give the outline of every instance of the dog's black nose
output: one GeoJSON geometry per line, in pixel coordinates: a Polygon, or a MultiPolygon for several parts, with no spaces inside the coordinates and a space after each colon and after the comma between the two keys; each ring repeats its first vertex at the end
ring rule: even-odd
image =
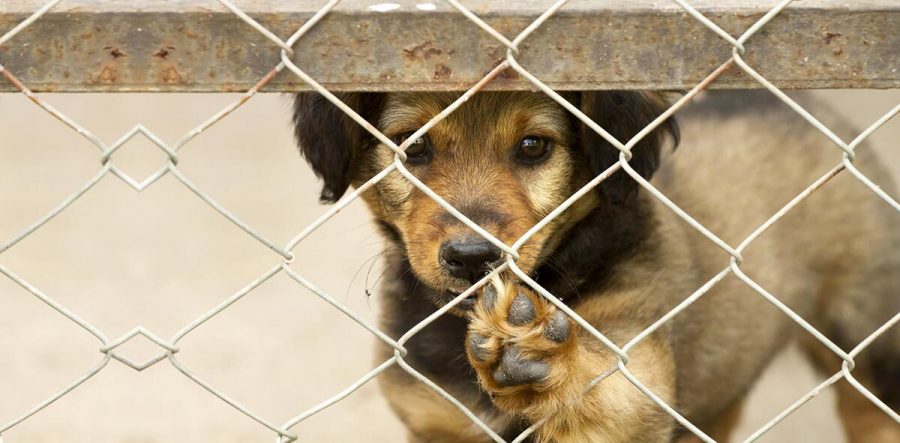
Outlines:
{"type": "Polygon", "coordinates": [[[442,266],[454,277],[465,279],[471,283],[475,283],[491,270],[490,265],[499,260],[501,256],[500,250],[485,239],[467,238],[463,239],[446,241],[440,248],[439,255],[442,266]]]}

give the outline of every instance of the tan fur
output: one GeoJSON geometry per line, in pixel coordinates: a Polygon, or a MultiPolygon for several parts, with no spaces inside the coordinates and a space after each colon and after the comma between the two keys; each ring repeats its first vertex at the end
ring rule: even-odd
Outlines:
{"type": "MultiPolygon", "coordinates": [[[[585,330],[570,322],[573,332],[564,343],[551,343],[541,334],[556,307],[506,275],[497,310],[474,309],[468,330],[489,338],[487,362],[468,357],[499,415],[468,397],[459,400],[492,425],[503,427],[519,419],[545,422],[536,435],[539,441],[572,442],[667,442],[676,437],[674,420],[617,372],[585,393],[583,388],[595,377],[617,364],[615,356],[585,330]],[[529,386],[500,387],[489,374],[503,348],[514,342],[527,357],[549,362],[550,377],[529,386]],[[511,298],[525,292],[537,308],[537,320],[526,326],[511,326],[505,317],[511,298]]],[[[742,271],[829,337],[854,346],[900,309],[897,293],[900,245],[896,213],[846,172],[833,179],[744,250],[742,271]]],[[[408,169],[456,208],[478,201],[502,213],[505,223],[485,222],[482,227],[510,245],[591,177],[580,176],[563,150],[575,144],[566,113],[544,96],[520,93],[478,95],[428,132],[436,148],[435,161],[427,168],[412,166],[408,169]],[[557,140],[557,151],[540,167],[522,168],[507,162],[510,148],[525,135],[534,133],[557,140]]],[[[653,182],[662,192],[727,243],[735,247],[778,210],[840,160],[840,151],[812,128],[785,113],[764,112],[732,118],[710,114],[684,118],[681,150],[665,159],[653,182]]],[[[836,370],[835,359],[789,318],[731,274],[710,291],[630,351],[628,368],[638,379],[696,425],[724,440],[739,416],[740,402],[773,355],[793,337],[803,336],[817,365],[830,375],[836,370]]],[[[652,229],[641,249],[619,262],[601,294],[584,294],[570,305],[583,318],[621,347],[729,265],[729,256],[642,189],[636,197],[650,209],[652,229]]],[[[460,292],[469,284],[449,277],[435,260],[442,241],[469,229],[447,217],[444,210],[395,171],[363,196],[378,219],[389,221],[400,233],[415,274],[430,286],[460,292]]],[[[395,367],[382,382],[392,406],[409,427],[412,441],[490,441],[451,405],[395,367]]],[[[853,442],[886,443],[900,439],[900,427],[843,382],[839,390],[841,415],[853,442]]],[[[449,94],[391,94],[378,126],[390,137],[419,128],[456,98],[449,94]]],[[[518,265],[531,273],[544,252],[563,242],[562,234],[598,205],[596,193],[590,193],[522,246],[518,265]]],[[[871,152],[862,146],[856,164],[873,180],[892,192],[889,177],[871,152]]],[[[355,186],[394,161],[394,154],[379,144],[354,182],[355,186]]],[[[862,353],[856,374],[863,383],[871,382],[872,365],[862,353]]],[[[840,125],[823,111],[825,123],[840,125]]],[[[884,339],[900,342],[894,332],[884,339]]]]}
{"type": "Polygon", "coordinates": [[[838,411],[845,430],[846,437],[850,443],[883,443],[900,441],[900,425],[879,409],[846,381],[842,381],[837,385],[838,393],[838,411]]]}
{"type": "MultiPolygon", "coordinates": [[[[517,94],[512,101],[507,95],[485,95],[474,98],[431,129],[428,134],[436,149],[435,156],[441,160],[426,169],[409,166],[410,171],[456,208],[488,201],[509,221],[503,224],[481,222],[481,227],[510,245],[557,206],[572,192],[572,166],[563,151],[573,142],[567,114],[546,98],[529,94],[517,94]],[[557,146],[548,162],[533,168],[516,167],[508,158],[513,148],[525,135],[540,135],[557,140],[557,146]]],[[[448,278],[434,260],[441,240],[470,229],[459,223],[449,223],[439,220],[446,211],[397,172],[376,185],[376,193],[369,193],[364,197],[380,218],[396,224],[407,243],[418,245],[409,249],[409,259],[417,274],[434,287],[450,287],[462,291],[470,285],[448,278]]],[[[397,94],[389,97],[381,123],[382,131],[389,137],[416,130],[455,100],[456,94],[397,94]]],[[[534,268],[551,228],[536,235],[521,248],[519,266],[527,272],[534,268]]],[[[379,145],[367,170],[381,170],[394,161],[394,153],[387,146],[379,145]]],[[[554,226],[567,223],[577,210],[552,222],[554,226]]],[[[578,207],[590,206],[592,200],[584,199],[578,207]]]]}
{"type": "MultiPolygon", "coordinates": [[[[537,431],[538,441],[574,442],[597,441],[636,441],[642,438],[657,440],[671,432],[670,419],[620,373],[613,374],[597,386],[586,391],[585,387],[604,370],[616,366],[616,356],[606,349],[584,330],[573,333],[562,343],[555,343],[544,337],[544,330],[556,308],[528,289],[515,285],[499,285],[500,296],[495,309],[487,310],[478,305],[473,313],[470,330],[492,338],[486,347],[492,355],[483,362],[469,355],[485,390],[492,393],[493,401],[501,410],[523,415],[533,422],[546,421],[537,431]],[[550,376],[539,384],[508,387],[500,387],[493,382],[490,373],[501,349],[511,344],[518,345],[527,359],[541,359],[551,364],[550,376]],[[516,294],[525,294],[538,306],[535,322],[524,326],[511,326],[504,315],[516,294]],[[593,425],[602,422],[603,427],[593,425]]],[[[672,401],[674,376],[671,354],[665,345],[652,338],[632,350],[629,370],[666,401],[672,401]]]]}
{"type": "MultiPolygon", "coordinates": [[[[732,436],[733,432],[740,420],[744,408],[745,398],[741,398],[732,405],[715,420],[705,431],[711,438],[720,443],[727,443],[733,441],[732,436]]],[[[697,435],[690,434],[678,439],[677,443],[701,443],[702,441],[697,435]]]]}
{"type": "MultiPolygon", "coordinates": [[[[483,431],[479,428],[460,411],[425,385],[411,381],[406,374],[395,367],[379,378],[384,387],[383,392],[391,405],[408,427],[410,441],[426,443],[477,443],[484,442],[486,437],[483,431]]],[[[486,418],[487,425],[498,428],[508,424],[508,417],[486,418]]],[[[459,398],[466,403],[466,398],[459,398]]]]}

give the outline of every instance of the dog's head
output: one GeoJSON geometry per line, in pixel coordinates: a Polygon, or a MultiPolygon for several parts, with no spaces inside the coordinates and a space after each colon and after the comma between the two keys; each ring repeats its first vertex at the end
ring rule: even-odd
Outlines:
{"type": "MultiPolygon", "coordinates": [[[[421,181],[466,216],[509,246],[588,181],[617,162],[620,152],[545,94],[526,92],[485,92],[477,94],[409,146],[405,166],[421,181]]],[[[465,290],[503,259],[500,250],[459,221],[395,170],[362,195],[386,231],[402,248],[416,276],[438,294],[450,295],[465,290]]],[[[295,129],[301,152],[324,182],[321,200],[334,203],[349,187],[360,185],[394,162],[394,153],[319,94],[298,94],[295,104],[295,129]]],[[[339,95],[343,101],[398,145],[458,98],[458,93],[354,93],[339,95]]],[[[566,238],[567,232],[590,212],[626,205],[636,197],[638,184],[620,170],[529,239],[519,250],[518,267],[532,273],[566,238]]],[[[654,93],[610,91],[564,94],[580,110],[624,144],[663,111],[664,101],[654,93]]],[[[667,133],[677,139],[677,125],[670,119],[633,148],[630,165],[648,180],[659,164],[661,146],[667,133]]]]}

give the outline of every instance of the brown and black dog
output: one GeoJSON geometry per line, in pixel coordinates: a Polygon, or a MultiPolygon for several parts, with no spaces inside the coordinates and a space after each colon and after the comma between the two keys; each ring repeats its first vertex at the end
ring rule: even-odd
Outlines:
{"type": "MultiPolygon", "coordinates": [[[[505,275],[417,334],[408,344],[408,362],[463,403],[508,441],[533,423],[543,422],[531,439],[543,442],[666,442],[690,436],[619,371],[585,392],[586,385],[618,362],[609,349],[525,285],[505,275]]],[[[730,257],[619,170],[528,240],[519,250],[518,266],[621,347],[728,266],[730,257]]],[[[530,92],[481,92],[409,145],[406,165],[412,173],[461,212],[507,244],[511,244],[588,181],[618,161],[619,152],[547,96],[530,92]]],[[[638,144],[629,165],[728,244],[735,246],[841,159],[839,149],[768,92],[708,92],[638,144]]],[[[846,172],[829,182],[743,250],[742,271],[848,352],[900,310],[900,227],[897,213],[846,172]]],[[[716,439],[725,440],[746,393],[777,351],[799,336],[813,362],[829,375],[839,371],[841,360],[746,284],[732,274],[629,351],[628,371],[685,417],[716,439]]],[[[469,229],[395,171],[363,194],[388,244],[389,276],[380,292],[383,313],[381,327],[395,339],[478,280],[505,258],[498,249],[469,229]]],[[[323,180],[322,201],[334,202],[351,186],[358,186],[393,162],[395,154],[318,94],[299,94],[295,106],[296,135],[304,157],[323,180]]],[[[395,366],[380,378],[385,396],[408,428],[411,442],[482,442],[490,439],[451,404],[395,366]]],[[[351,93],[339,97],[398,144],[460,96],[449,93],[351,93]]],[[[663,111],[668,103],[655,92],[604,91],[563,95],[619,140],[627,141],[663,111]]],[[[894,327],[856,357],[854,375],[895,411],[900,407],[900,328],[894,327]]],[[[837,387],[841,417],[852,442],[900,442],[900,426],[842,380],[837,387]]],[[[856,164],[877,183],[888,188],[892,180],[870,151],[861,146],[856,164]]]]}

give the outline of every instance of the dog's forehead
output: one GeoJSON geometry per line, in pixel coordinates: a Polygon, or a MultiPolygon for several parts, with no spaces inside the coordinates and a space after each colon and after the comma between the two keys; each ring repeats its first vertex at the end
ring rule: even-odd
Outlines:
{"type": "MultiPolygon", "coordinates": [[[[508,92],[490,91],[475,94],[442,121],[446,123],[484,123],[489,122],[498,123],[504,119],[506,123],[519,124],[527,120],[539,123],[544,120],[555,125],[567,118],[567,112],[549,97],[542,93],[515,91],[508,92]]],[[[443,92],[431,93],[417,92],[391,93],[387,99],[382,117],[382,124],[387,127],[395,125],[423,124],[455,102],[463,93],[443,92]]]]}

